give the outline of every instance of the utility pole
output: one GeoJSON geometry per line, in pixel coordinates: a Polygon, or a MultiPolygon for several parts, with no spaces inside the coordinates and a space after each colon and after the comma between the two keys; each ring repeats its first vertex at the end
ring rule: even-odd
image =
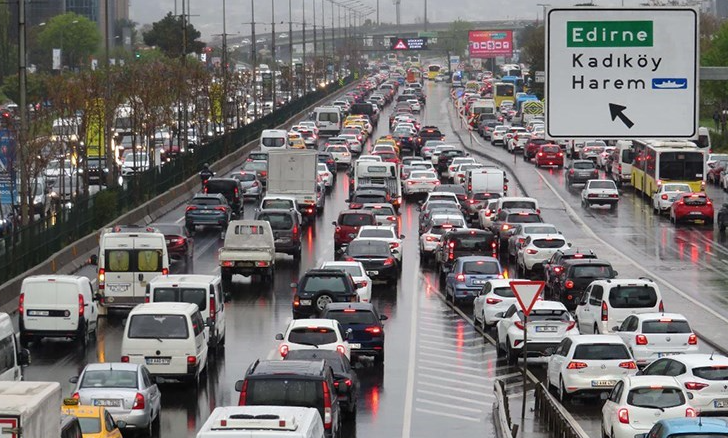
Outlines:
{"type": "MultiPolygon", "coordinates": [[[[182,60],[183,71],[186,76],[187,55],[186,50],[187,52],[187,17],[186,0],[181,0],[182,12],[183,41],[182,60]]],[[[187,149],[188,143],[188,104],[185,92],[183,102],[183,136],[185,149],[187,149]]],[[[198,137],[201,133],[197,131],[198,137]]]]}
{"type": "Polygon", "coordinates": [[[302,67],[302,73],[303,95],[308,94],[308,84],[306,72],[306,47],[307,43],[306,38],[306,28],[305,9],[305,5],[307,0],[303,0],[302,15],[302,36],[303,44],[302,67]]]}
{"type": "Polygon", "coordinates": [[[337,75],[337,80],[340,76],[342,61],[342,56],[344,52],[344,48],[346,44],[346,40],[344,37],[343,43],[341,38],[342,36],[342,15],[341,6],[343,6],[339,3],[337,4],[338,14],[338,19],[339,39],[338,62],[337,71],[336,69],[337,75]]]}
{"type": "MultiPolygon", "coordinates": [[[[111,119],[107,113],[108,107],[108,103],[112,101],[111,96],[110,73],[110,35],[109,12],[109,0],[105,0],[104,20],[105,36],[104,58],[105,66],[105,95],[106,101],[103,106],[104,110],[104,149],[105,163],[112,171],[107,173],[107,187],[112,187],[116,181],[116,160],[113,159],[113,149],[110,123],[111,119]]],[[[86,150],[86,159],[88,157],[86,150]]]]}
{"type": "Polygon", "coordinates": [[[331,36],[332,42],[331,40],[332,52],[331,62],[332,68],[332,79],[336,80],[335,75],[335,58],[336,54],[335,31],[335,23],[334,4],[333,0],[330,0],[331,6],[331,36]]]}
{"type": "Polygon", "coordinates": [[[321,0],[321,17],[322,39],[322,54],[323,52],[322,61],[322,72],[323,82],[325,85],[327,77],[327,73],[326,56],[327,56],[326,49],[326,44],[325,15],[325,9],[324,0],[321,0]]]}
{"type": "Polygon", "coordinates": [[[222,44],[222,57],[221,61],[223,78],[222,108],[223,128],[223,133],[226,153],[229,149],[229,143],[230,141],[229,136],[225,135],[227,132],[228,118],[228,88],[229,84],[228,69],[228,52],[227,43],[226,20],[226,0],[222,0],[223,27],[222,44]]]}
{"type": "Polygon", "coordinates": [[[276,74],[278,67],[276,53],[275,28],[275,15],[274,0],[271,0],[272,13],[271,18],[272,29],[271,34],[272,53],[273,63],[273,67],[271,73],[271,89],[273,104],[272,110],[274,111],[277,109],[276,88],[276,74]]]}
{"type": "Polygon", "coordinates": [[[379,10],[380,12],[379,5],[379,1],[381,0],[377,0],[376,5],[377,10],[376,11],[377,22],[377,26],[380,26],[380,19],[379,10]]]}
{"type": "Polygon", "coordinates": [[[427,31],[428,17],[428,13],[427,15],[428,9],[428,1],[426,0],[424,0],[424,31],[427,31]]]}
{"type": "Polygon", "coordinates": [[[314,54],[313,73],[313,77],[314,87],[317,87],[317,81],[316,76],[317,70],[316,65],[317,67],[318,49],[317,39],[316,20],[316,0],[313,0],[313,24],[314,46],[314,54]]]}
{"type": "Polygon", "coordinates": [[[292,4],[292,0],[288,0],[289,16],[289,75],[288,82],[289,80],[289,91],[290,95],[288,99],[293,100],[294,96],[294,80],[293,82],[294,74],[293,51],[293,37],[292,4]]]}
{"type": "Polygon", "coordinates": [[[251,12],[252,16],[251,21],[251,36],[252,40],[251,49],[251,57],[253,70],[252,71],[252,90],[254,110],[254,118],[257,119],[258,117],[258,107],[257,84],[256,85],[257,77],[257,44],[255,32],[254,0],[251,0],[251,12]]]}
{"type": "Polygon", "coordinates": [[[19,80],[19,101],[20,129],[17,134],[17,139],[15,163],[13,167],[16,172],[16,181],[11,182],[14,186],[17,182],[20,178],[20,201],[21,225],[27,225],[29,217],[28,200],[28,185],[26,179],[24,157],[23,150],[26,143],[28,130],[27,91],[26,42],[26,29],[25,0],[19,0],[18,18],[19,44],[19,62],[18,66],[19,80]]]}

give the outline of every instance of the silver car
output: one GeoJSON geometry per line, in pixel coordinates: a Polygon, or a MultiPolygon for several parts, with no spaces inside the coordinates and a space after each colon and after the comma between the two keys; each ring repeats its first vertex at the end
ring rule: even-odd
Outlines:
{"type": "Polygon", "coordinates": [[[116,422],[122,421],[126,423],[125,430],[136,431],[151,437],[153,429],[159,429],[159,416],[161,408],[161,393],[158,388],[155,380],[144,365],[125,363],[95,363],[86,365],[80,376],[70,378],[70,382],[77,384],[73,397],[78,399],[82,405],[103,406],[112,416],[116,422]]]}
{"type": "Polygon", "coordinates": [[[239,181],[244,191],[243,192],[244,199],[253,199],[257,205],[262,198],[263,190],[262,183],[258,178],[256,172],[250,171],[251,172],[241,171],[239,173],[235,173],[231,176],[239,181]]]}

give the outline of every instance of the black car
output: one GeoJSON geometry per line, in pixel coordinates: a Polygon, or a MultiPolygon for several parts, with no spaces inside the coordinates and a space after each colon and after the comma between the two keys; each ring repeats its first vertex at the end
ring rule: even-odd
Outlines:
{"type": "Polygon", "coordinates": [[[244,380],[240,380],[235,383],[235,390],[240,393],[238,404],[242,406],[266,405],[307,407],[316,408],[319,412],[323,421],[326,438],[332,438],[341,436],[342,413],[338,402],[339,394],[344,392],[343,388],[337,389],[335,376],[331,366],[324,360],[313,361],[307,360],[276,360],[266,361],[256,360],[247,370],[244,380]]]}
{"type": "Polygon", "coordinates": [[[374,356],[376,364],[384,363],[385,354],[384,350],[385,340],[383,321],[389,318],[385,315],[380,315],[374,306],[370,303],[335,303],[328,305],[321,318],[337,320],[345,331],[349,332],[348,340],[351,350],[352,357],[365,356],[374,356]]]}
{"type": "Polygon", "coordinates": [[[161,233],[164,234],[169,257],[170,259],[183,260],[189,265],[193,259],[193,241],[186,227],[181,224],[170,223],[168,224],[153,224],[153,227],[161,233]]]}
{"type": "Polygon", "coordinates": [[[346,261],[357,261],[362,263],[369,277],[373,280],[385,280],[388,286],[396,285],[399,274],[398,264],[391,251],[389,243],[383,240],[365,239],[360,239],[356,238],[350,242],[343,254],[342,259],[346,261]]]}
{"type": "Polygon", "coordinates": [[[446,150],[440,153],[435,167],[438,174],[442,176],[446,172],[447,172],[450,165],[455,157],[464,157],[468,155],[464,151],[457,149],[453,149],[451,150],[446,150]]]}
{"type": "Polygon", "coordinates": [[[496,237],[496,241],[499,249],[499,254],[506,256],[507,252],[508,239],[513,233],[515,224],[530,223],[543,223],[543,220],[538,212],[528,209],[501,209],[491,223],[491,230],[496,237]]]}
{"type": "Polygon", "coordinates": [[[221,229],[223,236],[224,234],[232,215],[232,210],[228,204],[226,198],[221,194],[218,193],[214,194],[197,194],[189,201],[185,209],[185,226],[190,234],[194,234],[196,227],[201,226],[217,227],[221,229]]]}
{"type": "Polygon", "coordinates": [[[218,193],[224,195],[230,207],[234,218],[239,218],[242,216],[243,208],[243,190],[240,181],[234,178],[218,178],[214,177],[209,179],[205,182],[203,192],[206,194],[214,194],[218,193]]]}
{"type": "Polygon", "coordinates": [[[106,164],[106,160],[103,158],[88,158],[86,164],[86,168],[78,170],[85,172],[88,185],[98,185],[105,186],[109,171],[106,164]]]}
{"type": "Polygon", "coordinates": [[[445,137],[437,127],[433,126],[423,126],[420,130],[416,138],[415,143],[418,152],[428,140],[444,140],[445,137]]]}
{"type": "Polygon", "coordinates": [[[589,180],[599,178],[599,172],[594,161],[588,160],[573,160],[565,169],[566,178],[565,179],[566,184],[570,186],[576,183],[584,184],[589,180]]]}
{"type": "Polygon", "coordinates": [[[379,203],[390,203],[390,198],[386,191],[375,189],[359,189],[353,193],[349,201],[349,209],[360,209],[364,204],[379,203]]]}
{"type": "Polygon", "coordinates": [[[325,309],[328,304],[336,302],[358,302],[357,287],[350,275],[340,270],[332,269],[312,269],[307,271],[298,283],[291,283],[291,287],[294,291],[292,306],[293,319],[318,315],[325,309]]]}
{"type": "Polygon", "coordinates": [[[440,240],[441,243],[436,250],[434,255],[437,266],[440,281],[444,284],[445,278],[459,257],[474,256],[496,256],[496,239],[492,232],[488,230],[466,229],[454,229],[445,233],[440,240]]]}
{"type": "Polygon", "coordinates": [[[576,248],[569,248],[567,249],[559,250],[554,253],[549,260],[543,263],[545,286],[547,291],[551,289],[554,281],[563,270],[563,264],[566,260],[577,259],[596,259],[597,255],[592,250],[576,248]]]}
{"type": "Polygon", "coordinates": [[[560,301],[571,311],[575,310],[579,302],[584,291],[591,282],[597,279],[608,279],[615,278],[618,273],[614,271],[610,263],[606,261],[598,259],[571,259],[563,262],[562,269],[558,276],[554,280],[550,290],[548,299],[560,301]]]}
{"type": "Polygon", "coordinates": [[[334,179],[336,179],[337,170],[337,166],[332,154],[327,152],[317,152],[318,163],[325,163],[329,171],[334,175],[334,179]]]}
{"type": "Polygon", "coordinates": [[[339,403],[347,415],[352,418],[356,416],[358,395],[360,383],[356,373],[352,368],[349,359],[343,354],[337,351],[312,349],[289,351],[283,360],[310,361],[317,361],[324,360],[328,366],[330,366],[334,375],[334,385],[337,390],[339,403]]]}

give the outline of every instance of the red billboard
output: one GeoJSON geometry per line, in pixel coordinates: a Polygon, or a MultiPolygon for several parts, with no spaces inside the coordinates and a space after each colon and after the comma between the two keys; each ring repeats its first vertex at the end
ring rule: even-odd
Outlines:
{"type": "Polygon", "coordinates": [[[469,31],[469,53],[471,58],[484,58],[507,57],[511,57],[513,53],[513,30],[507,30],[489,31],[485,30],[478,30],[474,31],[469,31]]]}

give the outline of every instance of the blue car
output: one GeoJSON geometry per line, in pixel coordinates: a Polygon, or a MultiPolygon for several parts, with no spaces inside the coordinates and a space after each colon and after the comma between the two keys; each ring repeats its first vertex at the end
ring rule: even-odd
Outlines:
{"type": "Polygon", "coordinates": [[[445,278],[445,291],[446,299],[451,300],[453,304],[457,304],[461,302],[472,303],[475,298],[487,280],[503,278],[503,270],[499,262],[495,257],[483,256],[464,256],[456,259],[453,264],[452,268],[445,278]]]}
{"type": "Polygon", "coordinates": [[[728,419],[720,418],[700,417],[702,418],[677,418],[660,420],[653,426],[649,433],[641,435],[641,438],[680,438],[684,437],[709,438],[713,437],[718,438],[723,438],[728,436],[728,419]]]}
{"type": "Polygon", "coordinates": [[[386,315],[380,315],[372,304],[359,302],[355,303],[329,303],[320,317],[327,319],[335,319],[340,323],[344,332],[348,333],[347,340],[350,346],[352,358],[362,356],[374,356],[376,365],[382,365],[385,356],[384,349],[385,336],[382,321],[388,319],[386,315]]]}

